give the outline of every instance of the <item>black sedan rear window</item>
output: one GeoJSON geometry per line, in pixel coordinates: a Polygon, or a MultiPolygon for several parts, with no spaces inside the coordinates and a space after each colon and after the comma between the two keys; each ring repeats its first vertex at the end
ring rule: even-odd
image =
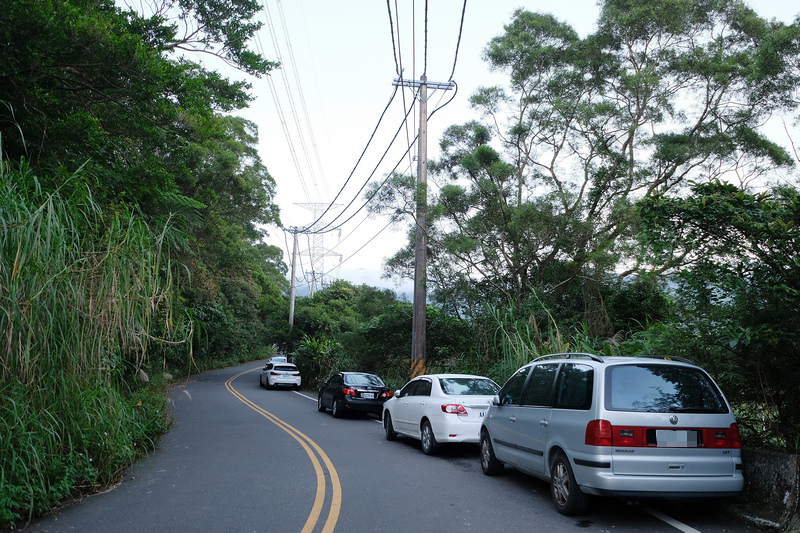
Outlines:
{"type": "Polygon", "coordinates": [[[384,383],[378,376],[370,374],[345,374],[344,380],[345,384],[353,386],[370,386],[385,387],[384,383]]]}
{"type": "Polygon", "coordinates": [[[728,413],[727,406],[719,390],[707,374],[696,368],[670,365],[659,365],[638,364],[630,365],[610,366],[606,372],[606,409],[613,410],[647,412],[728,413]]]}

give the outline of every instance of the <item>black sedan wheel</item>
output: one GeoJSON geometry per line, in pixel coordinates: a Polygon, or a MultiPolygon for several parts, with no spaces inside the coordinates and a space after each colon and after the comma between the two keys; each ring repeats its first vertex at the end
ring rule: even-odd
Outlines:
{"type": "Polygon", "coordinates": [[[344,413],[344,407],[342,404],[342,400],[338,399],[334,399],[332,404],[331,411],[333,418],[339,418],[343,417],[344,413]]]}
{"type": "Polygon", "coordinates": [[[326,410],[325,406],[324,408],[323,400],[321,395],[319,395],[317,405],[319,413],[320,412],[325,412],[326,410]]]}

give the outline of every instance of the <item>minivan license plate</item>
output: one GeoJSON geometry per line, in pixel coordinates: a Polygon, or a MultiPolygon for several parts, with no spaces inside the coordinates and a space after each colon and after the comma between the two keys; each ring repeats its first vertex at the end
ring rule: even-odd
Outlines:
{"type": "Polygon", "coordinates": [[[694,430],[657,430],[656,435],[657,447],[674,447],[678,448],[683,447],[698,447],[698,431],[694,430]]]}

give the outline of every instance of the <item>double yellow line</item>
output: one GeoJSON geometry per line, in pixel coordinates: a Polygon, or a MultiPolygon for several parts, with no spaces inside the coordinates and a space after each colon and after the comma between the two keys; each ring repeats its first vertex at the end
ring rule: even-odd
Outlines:
{"type": "Polygon", "coordinates": [[[301,533],[312,533],[319,521],[324,507],[326,492],[325,472],[320,460],[324,463],[330,478],[332,495],[327,518],[322,529],[322,533],[332,533],[339,518],[341,507],[342,492],[337,472],[329,458],[319,446],[310,438],[298,430],[249,400],[235,389],[232,384],[234,380],[243,375],[258,370],[257,368],[242,372],[230,378],[226,383],[226,388],[243,403],[285,431],[301,444],[308,455],[315,469],[317,481],[316,497],[310,514],[303,528],[301,533]]]}

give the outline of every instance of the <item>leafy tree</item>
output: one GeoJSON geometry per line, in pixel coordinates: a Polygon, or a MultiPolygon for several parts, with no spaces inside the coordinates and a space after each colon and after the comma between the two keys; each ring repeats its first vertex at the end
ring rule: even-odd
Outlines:
{"type": "Polygon", "coordinates": [[[794,446],[800,439],[800,410],[795,399],[800,391],[800,381],[791,369],[800,364],[800,342],[797,332],[800,327],[800,196],[796,187],[778,186],[767,192],[756,193],[719,181],[693,185],[691,197],[676,198],[661,194],[642,201],[643,235],[653,255],[651,261],[674,265],[676,256],[689,266],[676,274],[678,323],[673,325],[671,346],[712,369],[720,378],[721,385],[741,409],[738,414],[751,443],[772,446],[794,446]]]}
{"type": "MultiPolygon", "coordinates": [[[[548,307],[568,309],[592,325],[594,334],[613,334],[614,321],[602,304],[606,286],[619,288],[626,278],[652,269],[639,254],[637,200],[657,192],[681,193],[692,179],[702,183],[733,174],[745,183],[762,176],[771,168],[791,165],[789,154],[762,134],[760,126],[774,110],[793,108],[799,73],[793,60],[798,47],[797,27],[764,21],[738,0],[707,2],[688,0],[605,0],[602,5],[597,32],[582,39],[570,26],[550,16],[518,9],[503,34],[490,41],[483,56],[491,68],[508,74],[508,86],[480,88],[470,101],[486,120],[449,127],[441,141],[442,157],[429,167],[437,180],[438,193],[429,197],[429,282],[435,297],[461,312],[475,313],[481,300],[521,309],[535,291],[548,307]]],[[[410,179],[393,178],[391,190],[369,192],[379,201],[376,211],[406,213],[415,193],[410,179]]],[[[408,248],[387,263],[395,275],[408,275],[410,256],[408,248]]]]}
{"type": "Polygon", "coordinates": [[[346,331],[353,331],[359,324],[379,315],[390,305],[397,301],[393,291],[379,289],[365,285],[356,286],[345,280],[336,280],[311,297],[298,299],[296,304],[295,323],[296,335],[307,335],[313,337],[331,339],[346,331]]]}
{"type": "MultiPolygon", "coordinates": [[[[250,21],[261,5],[253,0],[189,0],[138,2],[122,9],[114,0],[9,0],[0,11],[0,166],[2,226],[33,252],[31,268],[0,268],[0,272],[25,277],[0,285],[6,322],[0,328],[8,338],[28,339],[18,353],[3,354],[26,362],[26,371],[0,375],[0,417],[15,435],[14,426],[31,429],[3,446],[1,472],[15,472],[15,477],[0,476],[0,523],[41,512],[60,499],[97,482],[107,483],[142,450],[151,449],[166,426],[161,369],[187,367],[191,355],[215,361],[249,357],[272,344],[274,336],[287,333],[275,316],[285,313],[285,272],[278,249],[260,243],[265,226],[278,221],[274,182],[256,153],[256,127],[248,121],[225,115],[249,104],[249,83],[229,80],[191,60],[190,52],[216,58],[259,77],[278,66],[247,49],[258,23],[250,21]],[[150,386],[132,379],[144,369],[151,373],[150,386]],[[34,291],[27,298],[7,291],[25,286],[34,291]],[[32,393],[27,375],[35,375],[42,386],[32,393]],[[185,340],[195,331],[193,350],[185,340]],[[41,222],[49,228],[45,233],[33,226],[41,222]],[[24,312],[42,320],[27,320],[24,312]],[[156,339],[172,340],[159,346],[156,339]]],[[[2,369],[11,370],[18,364],[3,360],[2,369]]]]}
{"type": "Polygon", "coordinates": [[[199,119],[212,117],[214,112],[243,108],[249,100],[246,82],[231,82],[189,60],[175,57],[175,52],[195,48],[220,55],[234,65],[253,73],[265,73],[275,66],[245,49],[244,45],[259,25],[247,22],[259,5],[249,0],[235,0],[228,2],[178,2],[173,13],[168,2],[151,4],[152,15],[121,10],[109,0],[15,0],[6,4],[0,17],[0,36],[5,48],[0,63],[0,100],[8,104],[0,109],[0,126],[6,154],[12,161],[24,156],[37,167],[76,169],[90,160],[90,169],[98,178],[97,198],[146,204],[159,200],[160,192],[176,192],[172,185],[176,168],[182,164],[170,157],[186,142],[186,133],[199,119]],[[183,33],[170,16],[196,26],[183,33]]]}
{"type": "MultiPolygon", "coordinates": [[[[270,334],[287,334],[266,324],[279,322],[269,315],[286,312],[280,301],[285,282],[277,249],[255,252],[267,226],[280,220],[274,201],[275,183],[257,153],[256,127],[252,122],[224,114],[247,106],[251,98],[245,81],[230,81],[190,60],[198,54],[216,58],[257,77],[277,66],[248,50],[247,43],[261,24],[250,21],[260,5],[252,0],[211,1],[146,1],[123,8],[110,0],[13,0],[0,13],[0,39],[7,46],[0,62],[0,131],[4,152],[13,160],[25,159],[34,169],[52,169],[42,173],[44,190],[75,187],[77,182],[64,179],[78,166],[94,201],[106,209],[130,208],[143,219],[171,228],[164,239],[190,276],[182,285],[185,308],[203,337],[196,339],[195,356],[233,357],[272,343],[270,334]]],[[[170,361],[180,366],[186,355],[170,354],[170,361]]]]}

